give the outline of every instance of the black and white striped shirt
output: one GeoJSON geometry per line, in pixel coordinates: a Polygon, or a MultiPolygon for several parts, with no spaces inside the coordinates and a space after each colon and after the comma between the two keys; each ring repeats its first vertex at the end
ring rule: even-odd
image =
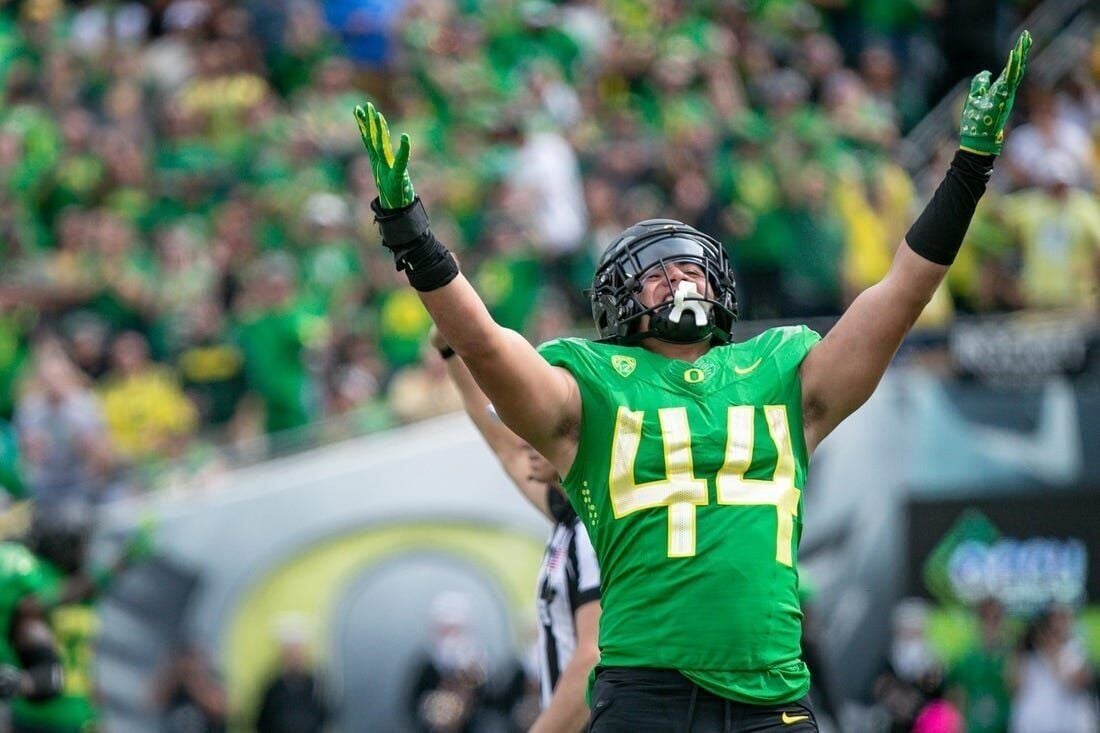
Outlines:
{"type": "Polygon", "coordinates": [[[584,525],[561,492],[556,487],[548,487],[548,504],[555,521],[547,546],[538,578],[537,606],[539,621],[538,663],[542,706],[548,705],[561,674],[572,656],[576,646],[576,629],[574,623],[574,612],[586,603],[598,601],[600,597],[600,575],[595,553],[584,525]]]}

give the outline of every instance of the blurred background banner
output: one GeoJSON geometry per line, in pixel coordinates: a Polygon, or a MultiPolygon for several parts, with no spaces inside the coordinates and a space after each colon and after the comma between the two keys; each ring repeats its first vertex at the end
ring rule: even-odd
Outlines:
{"type": "Polygon", "coordinates": [[[684,220],[724,242],[737,276],[738,340],[787,322],[827,331],[859,291],[881,278],[906,230],[940,180],[958,141],[957,119],[972,74],[998,68],[1021,27],[1036,38],[1000,160],[948,279],[919,320],[874,397],[817,450],[807,489],[800,565],[806,639],[822,653],[813,675],[823,731],[909,731],[927,706],[951,705],[974,731],[1028,733],[1057,713],[1072,731],[1096,732],[1098,497],[1100,493],[1100,10],[1089,0],[88,0],[0,0],[0,537],[24,543],[65,578],[89,583],[97,592],[52,614],[72,687],[62,731],[97,718],[106,732],[150,731],[199,720],[211,730],[266,731],[290,709],[300,731],[524,730],[538,704],[531,653],[535,578],[547,526],[516,494],[461,412],[459,397],[426,337],[431,320],[381,247],[369,204],[376,188],[351,115],[355,105],[373,100],[412,141],[411,176],[431,212],[433,232],[453,249],[496,320],[537,342],[564,335],[593,336],[588,288],[596,256],[629,223],[658,216],[684,220]],[[279,682],[303,674],[319,693],[294,699],[279,682]],[[1048,675],[1050,657],[1072,671],[1066,684],[1048,675]],[[1026,670],[1008,687],[1004,670],[1026,670]]]}
{"type": "Polygon", "coordinates": [[[923,583],[915,584],[911,575],[908,591],[914,594],[928,592],[944,604],[972,606],[992,597],[1012,613],[1029,616],[1052,604],[1078,605],[1087,597],[1096,597],[1100,572],[1089,558],[1095,558],[1097,537],[1091,532],[1090,512],[1096,509],[1096,492],[1071,492],[1052,497],[1014,496],[962,504],[960,500],[915,502],[908,507],[909,567],[923,567],[923,583]],[[1000,526],[1008,524],[1015,534],[1002,535],[1000,526]],[[939,543],[929,550],[926,543],[939,537],[939,543]],[[986,513],[999,517],[995,524],[986,513]],[[947,522],[955,522],[945,531],[947,522]]]}
{"type": "MultiPolygon", "coordinates": [[[[842,425],[817,452],[806,493],[807,524],[802,543],[801,566],[818,590],[815,600],[826,646],[843,662],[844,673],[835,676],[845,695],[858,696],[877,672],[891,632],[890,609],[902,595],[930,597],[955,611],[952,621],[984,597],[960,596],[950,574],[976,572],[991,594],[1023,618],[1054,601],[1078,605],[1096,595],[1094,558],[1100,537],[1094,521],[1100,489],[1100,469],[1094,447],[1100,434],[1097,372],[1089,372],[1071,380],[1064,377],[1029,378],[1024,384],[993,386],[973,379],[936,377],[916,366],[892,370],[869,403],[842,425]],[[1061,557],[1074,580],[1072,593],[1014,599],[1008,586],[998,593],[998,572],[1054,573],[1061,557]],[[1018,554],[1000,568],[989,555],[969,561],[983,563],[980,568],[958,568],[964,558],[950,554],[967,541],[987,547],[1000,541],[1052,540],[1029,556],[1018,554]]],[[[956,653],[961,637],[944,654],[956,653]]]]}
{"type": "MultiPolygon", "coordinates": [[[[347,704],[348,721],[366,713],[399,726],[401,683],[431,627],[430,606],[443,587],[469,593],[479,633],[496,665],[507,667],[508,650],[521,642],[533,618],[530,578],[540,554],[541,521],[514,493],[467,421],[457,414],[377,437],[354,440],[226,474],[233,491],[169,501],[142,500],[111,505],[109,526],[121,531],[150,510],[159,517],[158,542],[165,554],[185,561],[204,580],[175,633],[220,640],[230,694],[241,701],[253,700],[274,652],[269,635],[279,615],[291,611],[307,615],[347,704]]],[[[1096,595],[1100,469],[1093,450],[1100,411],[1097,373],[1082,374],[1075,383],[1058,376],[1011,387],[932,377],[919,366],[894,369],[873,399],[818,450],[806,495],[807,524],[801,560],[813,597],[838,696],[858,700],[872,684],[891,636],[891,608],[901,595],[930,597],[945,609],[931,620],[930,633],[945,655],[958,654],[973,637],[965,609],[992,595],[1022,619],[1055,601],[1080,606],[1096,595]]],[[[1100,637],[1100,613],[1083,608],[1092,646],[1100,637]]]]}
{"type": "MultiPolygon", "coordinates": [[[[541,557],[544,524],[508,485],[493,457],[464,415],[450,415],[381,436],[353,440],[226,474],[233,491],[180,500],[121,502],[111,505],[105,527],[125,530],[141,515],[158,517],[157,547],[203,580],[161,642],[168,649],[186,639],[217,639],[229,695],[248,709],[256,705],[267,673],[275,662],[279,618],[295,613],[308,627],[309,644],[324,652],[333,686],[344,701],[338,717],[348,731],[357,729],[355,721],[375,720],[379,730],[400,728],[406,722],[408,689],[417,657],[431,646],[436,599],[447,590],[462,595],[469,606],[462,619],[485,645],[488,672],[495,683],[513,673],[514,651],[530,642],[535,617],[532,581],[541,557]]],[[[157,721],[153,712],[129,705],[104,711],[110,730],[147,730],[157,721]]],[[[138,606],[155,601],[163,593],[160,583],[149,583],[138,606]]],[[[141,688],[113,691],[112,699],[140,698],[141,688]]],[[[148,674],[148,658],[136,659],[148,674]]]]}

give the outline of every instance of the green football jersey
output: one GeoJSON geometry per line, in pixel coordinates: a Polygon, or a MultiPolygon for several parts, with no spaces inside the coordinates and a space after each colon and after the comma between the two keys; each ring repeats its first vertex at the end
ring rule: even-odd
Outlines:
{"type": "Polygon", "coordinates": [[[93,729],[97,716],[92,700],[92,662],[94,637],[98,629],[98,617],[94,607],[86,602],[58,605],[51,610],[49,620],[60,653],[63,669],[63,688],[58,696],[42,701],[14,700],[12,704],[12,719],[18,725],[41,731],[67,731],[93,729]]]}
{"type": "Polygon", "coordinates": [[[0,541],[0,663],[19,666],[20,662],[10,640],[11,627],[17,606],[22,599],[33,594],[49,609],[49,621],[60,651],[64,668],[64,686],[60,695],[45,701],[33,702],[22,699],[11,700],[12,716],[17,724],[48,730],[56,729],[69,731],[80,728],[94,720],[95,714],[90,699],[89,677],[92,634],[94,627],[94,611],[80,604],[57,605],[62,575],[50,564],[40,559],[22,544],[0,541]]]}
{"type": "Polygon", "coordinates": [[[772,329],[746,342],[716,347],[693,363],[667,358],[644,349],[567,338],[550,342],[538,349],[549,363],[569,369],[580,387],[582,414],[577,456],[562,484],[589,531],[601,566],[603,608],[600,626],[601,665],[674,668],[713,693],[747,703],[765,704],[792,701],[808,693],[810,675],[800,655],[801,613],[798,595],[797,549],[802,530],[802,490],[808,460],[803,431],[799,365],[820,336],[803,326],[772,329]]]}

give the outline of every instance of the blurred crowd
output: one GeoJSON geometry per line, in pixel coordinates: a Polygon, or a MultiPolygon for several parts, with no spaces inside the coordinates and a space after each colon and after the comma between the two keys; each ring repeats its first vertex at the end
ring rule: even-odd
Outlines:
{"type": "MultiPolygon", "coordinates": [[[[98,502],[129,493],[215,482],[221,465],[316,441],[353,435],[456,408],[459,403],[437,358],[423,349],[429,318],[380,245],[369,207],[375,185],[351,115],[354,105],[372,99],[413,142],[411,175],[440,239],[453,248],[498,321],[537,340],[587,329],[586,288],[596,256],[618,231],[636,220],[671,215],[723,239],[733,257],[744,318],[835,316],[855,293],[882,276],[915,211],[939,179],[955,144],[952,130],[928,172],[907,173],[895,160],[898,140],[964,75],[1000,67],[1011,29],[1036,3],[755,0],[427,0],[115,1],[8,0],[0,5],[0,238],[5,265],[0,285],[0,481],[10,494],[43,502],[98,502]]],[[[1056,86],[1024,90],[1004,158],[949,286],[928,313],[941,324],[955,311],[986,312],[1038,307],[1096,313],[1100,210],[1094,192],[1100,118],[1100,39],[1056,86]]]]}
{"type": "Polygon", "coordinates": [[[439,593],[431,600],[430,625],[423,649],[413,663],[405,683],[404,710],[411,731],[418,733],[513,733],[530,730],[540,711],[539,689],[533,633],[527,659],[510,659],[491,665],[487,644],[476,630],[469,597],[461,591],[448,590],[439,593]]]}
{"type": "MultiPolygon", "coordinates": [[[[958,81],[984,68],[999,70],[1013,29],[1037,3],[1024,0],[212,0],[0,0],[0,487],[68,524],[39,532],[54,541],[89,521],[81,509],[145,491],[217,487],[224,466],[458,409],[461,404],[436,353],[425,347],[429,318],[380,245],[369,204],[376,188],[351,115],[354,105],[373,99],[396,129],[412,136],[411,176],[439,238],[452,247],[497,320],[536,341],[591,328],[585,289],[599,253],[627,224],[662,215],[686,221],[725,241],[735,266],[742,317],[753,319],[828,317],[882,276],[916,211],[938,183],[957,142],[949,129],[926,170],[906,171],[897,160],[898,143],[958,81]]],[[[1094,319],[1100,307],[1100,37],[1093,38],[1063,78],[1022,89],[1008,143],[949,282],[926,314],[926,325],[945,325],[954,314],[1046,309],[1094,319]]],[[[923,643],[923,611],[901,608],[892,665],[875,684],[879,711],[900,726],[965,718],[969,731],[1005,729],[995,721],[1049,719],[1048,700],[1096,725],[1092,679],[1064,614],[1042,617],[1015,648],[993,609],[982,608],[982,646],[953,666],[938,660],[923,643]]],[[[425,730],[472,730],[484,720],[521,728],[533,704],[530,670],[490,681],[483,655],[451,608],[438,611],[436,637],[409,689],[408,714],[425,730]]],[[[276,731],[290,709],[310,715],[296,730],[317,730],[334,714],[297,631],[280,633],[280,663],[256,713],[258,729],[276,731]]],[[[223,685],[199,649],[183,645],[155,685],[167,723],[203,719],[210,730],[223,729],[227,714],[223,685]]]]}
{"type": "Polygon", "coordinates": [[[912,733],[1094,733],[1100,729],[1096,678],[1075,611],[1068,606],[1053,604],[1025,618],[1011,617],[997,599],[990,597],[976,605],[970,645],[959,649],[952,659],[945,659],[932,642],[929,619],[932,608],[923,598],[906,598],[895,608],[893,638],[885,667],[875,681],[873,691],[879,723],[877,729],[912,733]]]}
{"type": "MultiPolygon", "coordinates": [[[[327,681],[316,667],[307,624],[299,617],[288,613],[280,618],[272,640],[278,651],[276,664],[268,673],[256,708],[241,713],[254,733],[324,733],[334,713],[331,690],[327,689],[327,681]]],[[[224,733],[232,727],[233,717],[225,683],[216,662],[209,657],[202,645],[184,641],[170,651],[158,674],[151,681],[151,697],[160,718],[159,730],[163,733],[224,733]]]]}

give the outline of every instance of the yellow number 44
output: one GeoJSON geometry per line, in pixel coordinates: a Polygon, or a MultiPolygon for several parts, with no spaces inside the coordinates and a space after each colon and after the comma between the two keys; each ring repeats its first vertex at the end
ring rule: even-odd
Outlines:
{"type": "MultiPolygon", "coordinates": [[[[640,510],[664,506],[668,508],[668,557],[690,557],[696,554],[696,507],[708,504],[707,480],[694,475],[690,433],[686,407],[658,409],[666,471],[666,478],[640,483],[634,480],[634,466],[640,445],[644,413],[620,407],[617,415],[611,454],[609,485],[612,508],[617,519],[640,510]]],[[[792,565],[792,536],[801,492],[794,485],[795,463],[785,405],[764,406],[765,416],[771,438],[777,450],[777,466],[770,480],[748,479],[744,477],[751,464],[754,438],[754,406],[730,406],[727,415],[728,428],[724,462],[716,477],[717,503],[723,505],[751,505],[774,506],[777,516],[776,561],[788,566],[792,565]]]]}

